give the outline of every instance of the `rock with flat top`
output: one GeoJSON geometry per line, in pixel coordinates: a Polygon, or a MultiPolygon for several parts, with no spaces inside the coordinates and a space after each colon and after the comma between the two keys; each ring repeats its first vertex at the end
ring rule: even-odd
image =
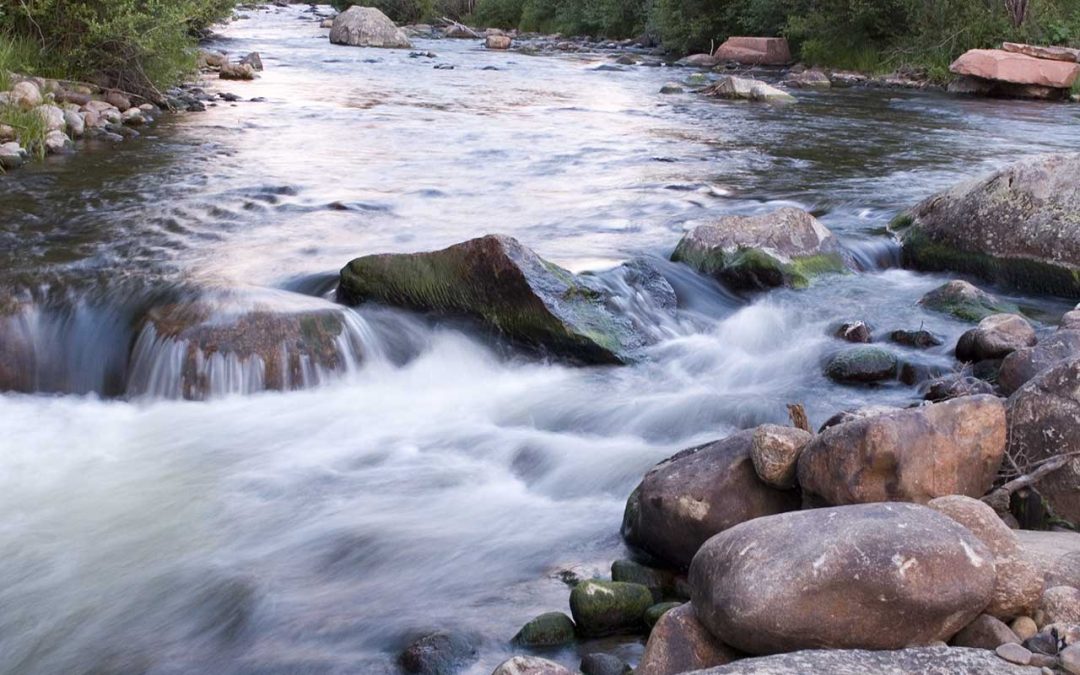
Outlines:
{"type": "Polygon", "coordinates": [[[1042,46],[1008,42],[1003,42],[1002,47],[1003,51],[1027,55],[1035,58],[1062,61],[1071,63],[1080,62],[1080,49],[1058,46],[1042,46]]]}
{"type": "Polygon", "coordinates": [[[725,76],[712,85],[701,91],[705,94],[717,98],[740,100],[772,102],[792,102],[796,99],[789,93],[758,80],[733,76],[725,76]]]}
{"type": "Polygon", "coordinates": [[[790,63],[792,59],[787,39],[774,37],[730,37],[715,50],[714,57],[720,62],[732,61],[740,64],[781,66],[790,63]]]}
{"type": "Polygon", "coordinates": [[[956,60],[949,68],[955,74],[1024,85],[1033,85],[1066,90],[1070,89],[1080,76],[1080,63],[1037,58],[1023,54],[1001,50],[975,49],[967,52],[956,60]]]}

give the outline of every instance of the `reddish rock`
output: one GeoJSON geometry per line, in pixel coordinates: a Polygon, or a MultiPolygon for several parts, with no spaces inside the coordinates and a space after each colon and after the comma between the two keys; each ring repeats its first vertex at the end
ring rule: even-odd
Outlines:
{"type": "Polygon", "coordinates": [[[487,49],[496,50],[505,50],[510,48],[512,41],[510,37],[503,35],[488,35],[485,41],[485,45],[487,49]]]}
{"type": "Polygon", "coordinates": [[[671,675],[724,665],[738,659],[741,655],[735,650],[715,639],[697,620],[691,604],[687,603],[665,613],[658,622],[651,633],[639,666],[634,672],[638,675],[671,675]]]}
{"type": "Polygon", "coordinates": [[[999,50],[977,50],[969,50],[950,66],[950,70],[955,74],[1026,85],[1035,85],[1061,89],[1070,89],[1080,76],[1080,64],[1036,58],[1022,54],[999,50]]]}
{"type": "Polygon", "coordinates": [[[757,65],[786,65],[792,61],[790,50],[785,38],[737,37],[731,37],[718,48],[714,54],[715,58],[721,61],[733,61],[744,64],[757,65]]]}
{"type": "Polygon", "coordinates": [[[1040,46],[1008,42],[1004,42],[1002,46],[1003,51],[1022,54],[1036,58],[1069,62],[1080,62],[1080,49],[1074,49],[1066,47],[1056,46],[1040,46]]]}

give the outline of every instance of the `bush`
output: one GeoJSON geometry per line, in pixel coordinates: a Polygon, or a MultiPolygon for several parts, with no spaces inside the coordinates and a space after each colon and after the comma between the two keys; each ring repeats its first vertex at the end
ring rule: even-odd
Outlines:
{"type": "Polygon", "coordinates": [[[652,0],[478,0],[472,20],[480,25],[507,28],[519,28],[525,31],[577,35],[589,35],[617,38],[629,37],[641,34],[645,30],[652,0]]]}
{"type": "Polygon", "coordinates": [[[79,80],[90,80],[155,98],[159,88],[174,83],[194,68],[194,33],[227,16],[235,4],[234,0],[35,0],[8,7],[0,13],[0,32],[17,41],[31,41],[37,46],[38,57],[32,66],[53,76],[79,80]]]}

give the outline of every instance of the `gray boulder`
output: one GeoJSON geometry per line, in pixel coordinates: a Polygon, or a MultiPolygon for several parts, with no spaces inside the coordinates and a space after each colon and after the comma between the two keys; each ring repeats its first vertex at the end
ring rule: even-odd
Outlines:
{"type": "Polygon", "coordinates": [[[827,272],[841,272],[848,269],[848,262],[836,237],[812,215],[800,209],[786,207],[770,213],[752,216],[725,216],[710,224],[698,226],[684,236],[673,253],[672,260],[685,263],[699,272],[714,277],[738,290],[764,289],[782,286],[802,287],[807,285],[813,276],[827,272]]]}
{"type": "Polygon", "coordinates": [[[976,618],[990,601],[996,580],[992,552],[966,528],[927,507],[913,504],[885,503],[801,511],[761,518],[738,525],[709,540],[696,555],[690,569],[691,598],[698,619],[721,641],[750,654],[767,654],[818,648],[853,649],[895,649],[947,640],[976,618]]]}
{"type": "Polygon", "coordinates": [[[888,350],[873,346],[863,346],[847,349],[832,356],[825,365],[825,374],[833,381],[844,384],[867,384],[896,379],[899,366],[898,358],[888,350]]]}
{"type": "Polygon", "coordinates": [[[738,100],[787,103],[795,101],[795,97],[784,91],[758,80],[733,76],[725,76],[712,85],[703,90],[704,94],[718,98],[738,100]]]}
{"type": "Polygon", "coordinates": [[[406,34],[400,29],[381,11],[373,7],[363,7],[354,5],[334,18],[329,37],[331,43],[354,46],[409,49],[412,45],[406,34]]]}
{"type": "Polygon", "coordinates": [[[690,675],[894,675],[1041,675],[1041,668],[1015,665],[1000,658],[990,651],[970,648],[925,647],[888,651],[838,650],[811,650],[743,660],[718,668],[696,671],[690,675]]]}
{"type": "Polygon", "coordinates": [[[1076,225],[1080,212],[1080,153],[1041,156],[1022,161],[986,177],[964,183],[924,201],[894,221],[893,227],[904,230],[902,256],[905,266],[925,271],[958,271],[1031,291],[1073,297],[1080,295],[1080,229],[1076,225]]]}
{"type": "Polygon", "coordinates": [[[755,470],[751,455],[753,430],[738,433],[723,440],[683,451],[659,464],[647,473],[628,501],[621,531],[628,544],[675,568],[686,568],[701,545],[712,536],[743,521],[799,508],[800,503],[796,494],[771,488],[760,480],[755,470]]]}

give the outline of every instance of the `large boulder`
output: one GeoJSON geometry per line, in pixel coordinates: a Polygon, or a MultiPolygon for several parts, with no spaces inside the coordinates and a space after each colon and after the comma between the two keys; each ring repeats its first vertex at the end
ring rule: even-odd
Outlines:
{"type": "Polygon", "coordinates": [[[791,102],[796,99],[789,93],[758,80],[728,75],[723,77],[715,83],[702,90],[704,94],[718,98],[735,100],[786,102],[791,102]]]}
{"type": "Polygon", "coordinates": [[[755,470],[751,455],[753,430],[738,433],[723,440],[683,451],[662,462],[648,472],[628,500],[621,531],[628,544],[673,567],[686,568],[702,544],[712,536],[744,521],[799,508],[800,503],[796,493],[771,488],[760,480],[755,470]]]}
{"type": "Polygon", "coordinates": [[[1005,302],[965,281],[955,279],[927,293],[920,299],[919,304],[927,309],[951,315],[965,321],[976,323],[994,314],[1018,312],[1017,306],[1005,302]]]}
{"type": "Polygon", "coordinates": [[[687,603],[665,613],[656,624],[649,638],[635,675],[676,675],[690,671],[718,666],[732,662],[742,655],[716,639],[697,621],[692,605],[687,603]]]}
{"type": "Polygon", "coordinates": [[[1017,536],[988,505],[979,500],[964,496],[954,495],[932,500],[926,505],[964,526],[983,542],[992,551],[997,576],[993,596],[990,603],[984,610],[985,614],[1000,620],[1008,620],[1033,612],[1036,608],[1044,588],[1044,577],[1038,564],[1022,550],[1017,536]]]}
{"type": "MultiPolygon", "coordinates": [[[[629,361],[652,339],[638,324],[613,309],[612,293],[593,276],[574,274],[543,259],[511,237],[491,234],[438,251],[425,253],[371,255],[352,260],[340,273],[339,299],[350,304],[372,301],[413,310],[472,317],[521,344],[585,363],[614,364],[629,361]]],[[[674,293],[662,276],[656,275],[641,278],[642,285],[662,287],[657,291],[674,293]]]]}
{"type": "Polygon", "coordinates": [[[697,671],[691,675],[806,675],[810,674],[849,675],[1041,675],[1042,671],[1036,667],[1014,665],[996,656],[992,651],[970,648],[924,647],[890,651],[841,650],[811,650],[743,660],[713,669],[697,671]]]}
{"type": "Polygon", "coordinates": [[[753,216],[725,216],[710,224],[696,227],[684,236],[673,253],[672,260],[684,263],[737,289],[762,289],[783,286],[805,287],[813,275],[825,272],[839,272],[847,269],[847,262],[838,240],[826,227],[810,214],[800,209],[786,207],[770,213],[753,216]]]}
{"type": "Polygon", "coordinates": [[[1075,226],[1080,214],[1080,153],[1041,156],[1020,162],[984,178],[968,182],[927,199],[896,220],[893,227],[904,229],[902,255],[905,266],[926,271],[958,271],[1031,291],[1074,297],[1080,296],[1080,227],[1075,226]]]}
{"type": "Polygon", "coordinates": [[[405,33],[400,29],[381,11],[373,7],[363,7],[354,5],[334,18],[329,37],[331,43],[354,46],[393,48],[411,48],[411,43],[405,33]]]}
{"type": "Polygon", "coordinates": [[[587,637],[600,637],[619,634],[640,632],[644,627],[644,614],[654,603],[651,591],[646,587],[639,584],[623,582],[611,582],[599,580],[587,580],[574,587],[570,596],[570,607],[578,633],[587,637]]]}
{"type": "Polygon", "coordinates": [[[1044,370],[1060,362],[1080,355],[1080,330],[1074,329],[1057,330],[1033,346],[1019,349],[1008,355],[1001,364],[998,377],[998,386],[1005,395],[1010,395],[1044,370]]]}
{"type": "MultiPolygon", "coordinates": [[[[1008,400],[1008,453],[1023,471],[1030,470],[1036,463],[1061,455],[1080,452],[1080,357],[1064,361],[1044,371],[1013,394],[1008,400]]],[[[1056,515],[1075,524],[1080,524],[1080,455],[1072,458],[1061,468],[1043,477],[1036,487],[1056,515]]]]}
{"type": "Polygon", "coordinates": [[[1080,76],[1080,63],[1039,58],[1010,51],[990,49],[974,49],[968,51],[951,64],[950,69],[954,74],[1020,85],[1033,85],[1055,89],[1069,90],[1080,76]]]}
{"type": "Polygon", "coordinates": [[[804,448],[799,460],[798,481],[805,493],[832,505],[893,501],[927,502],[937,497],[958,494],[979,498],[990,488],[999,470],[1006,444],[1005,410],[1001,399],[983,394],[864,418],[826,429],[804,448]]]}
{"type": "Polygon", "coordinates": [[[1073,532],[1020,530],[1016,532],[1019,544],[1025,555],[1036,564],[1041,575],[1045,577],[1047,587],[1060,586],[1070,586],[1080,588],[1080,534],[1073,532]]]}
{"type": "Polygon", "coordinates": [[[1005,42],[1001,45],[1003,51],[1022,54],[1036,58],[1062,61],[1074,63],[1080,62],[1080,49],[1058,46],[1044,46],[1019,43],[1005,42]]]}
{"type": "Polygon", "coordinates": [[[914,504],[884,503],[802,511],[761,518],[734,527],[709,540],[696,555],[690,569],[691,598],[699,620],[721,641],[750,654],[768,654],[815,648],[858,649],[895,649],[947,640],[976,618],[991,600],[996,576],[991,551],[967,529],[929,508],[914,504]]]}
{"type": "Polygon", "coordinates": [[[779,66],[789,64],[792,60],[790,49],[786,39],[774,37],[730,37],[715,50],[714,56],[719,62],[733,61],[741,64],[754,65],[766,65],[779,66]]]}
{"type": "Polygon", "coordinates": [[[1037,338],[1033,327],[1022,317],[1016,314],[996,314],[988,317],[979,322],[978,326],[964,333],[957,342],[955,353],[958,360],[966,362],[976,362],[984,360],[1001,359],[1017,350],[1036,345],[1037,338]]]}

